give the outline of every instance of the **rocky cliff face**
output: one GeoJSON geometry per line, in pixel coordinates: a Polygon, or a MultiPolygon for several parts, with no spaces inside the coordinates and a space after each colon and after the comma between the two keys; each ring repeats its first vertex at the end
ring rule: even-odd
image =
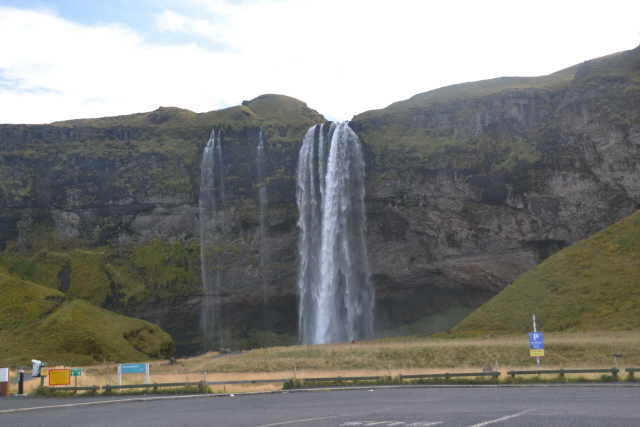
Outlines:
{"type": "Polygon", "coordinates": [[[542,78],[504,78],[455,86],[419,95],[381,110],[364,113],[354,118],[352,125],[371,150],[368,195],[371,258],[379,291],[391,299],[405,300],[411,293],[422,294],[439,312],[451,304],[448,299],[458,291],[467,298],[477,293],[476,303],[487,292],[495,292],[555,251],[595,232],[632,212],[640,203],[640,49],[592,61],[542,78]]]}
{"type": "Polygon", "coordinates": [[[151,113],[32,126],[0,125],[0,246],[0,262],[16,274],[108,308],[157,323],[175,337],[179,352],[192,352],[199,349],[198,317],[201,294],[198,231],[198,200],[201,153],[213,126],[222,130],[225,165],[223,172],[227,189],[224,235],[219,268],[224,269],[225,291],[221,297],[231,336],[242,338],[247,345],[256,345],[255,333],[264,319],[257,283],[264,273],[276,285],[270,299],[269,324],[281,332],[295,329],[295,293],[293,287],[296,266],[295,229],[297,214],[294,203],[295,185],[294,173],[300,139],[308,127],[324,119],[299,101],[284,96],[266,95],[233,108],[201,115],[173,108],[161,108],[151,113]],[[257,208],[256,148],[261,127],[267,140],[266,180],[269,190],[269,246],[272,259],[268,272],[258,272],[257,208]]]}
{"type": "MultiPolygon", "coordinates": [[[[223,311],[233,345],[287,342],[296,337],[296,244],[295,167],[303,131],[323,118],[298,101],[276,96],[263,96],[235,108],[204,114],[164,108],[146,114],[36,126],[0,126],[0,243],[4,248],[0,262],[17,274],[121,312],[154,321],[174,335],[180,352],[194,352],[198,347],[197,321],[200,287],[197,237],[199,169],[200,156],[212,126],[223,128],[226,191],[224,239],[220,246],[220,268],[224,273],[223,311]],[[266,157],[265,172],[269,198],[266,235],[268,252],[266,267],[259,269],[258,212],[258,183],[255,159],[260,126],[264,129],[266,157]],[[268,307],[262,307],[261,280],[268,284],[268,307]]],[[[377,297],[377,329],[382,334],[444,330],[545,257],[627,215],[640,204],[640,53],[639,49],[588,62],[542,78],[503,78],[440,89],[355,117],[351,124],[364,142],[367,158],[368,245],[377,297]]]]}

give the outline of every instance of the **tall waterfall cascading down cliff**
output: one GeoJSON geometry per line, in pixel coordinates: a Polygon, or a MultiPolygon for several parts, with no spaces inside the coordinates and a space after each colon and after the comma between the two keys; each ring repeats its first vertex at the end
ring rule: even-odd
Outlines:
{"type": "Polygon", "coordinates": [[[355,340],[371,337],[373,333],[374,291],[371,284],[366,245],[366,222],[364,196],[365,165],[360,140],[347,122],[315,125],[306,132],[299,155],[297,181],[297,203],[299,211],[298,225],[300,229],[298,286],[299,298],[299,338],[302,343],[315,344],[355,340]]]}
{"type": "Polygon", "coordinates": [[[219,240],[224,230],[224,203],[225,199],[224,178],[222,151],[222,140],[220,131],[214,128],[204,149],[201,164],[201,177],[199,199],[199,213],[201,256],[201,270],[203,294],[200,319],[203,344],[204,349],[221,348],[223,344],[222,323],[222,318],[219,308],[220,304],[219,297],[223,273],[218,263],[218,254],[216,250],[216,244],[219,240]]]}
{"type": "Polygon", "coordinates": [[[268,248],[266,244],[266,214],[268,207],[268,201],[267,184],[265,178],[265,143],[262,129],[260,127],[258,135],[258,140],[256,160],[258,190],[259,226],[258,232],[259,246],[259,259],[260,277],[262,296],[263,310],[263,323],[266,327],[266,309],[268,302],[268,293],[265,269],[269,261],[269,257],[268,248]]]}

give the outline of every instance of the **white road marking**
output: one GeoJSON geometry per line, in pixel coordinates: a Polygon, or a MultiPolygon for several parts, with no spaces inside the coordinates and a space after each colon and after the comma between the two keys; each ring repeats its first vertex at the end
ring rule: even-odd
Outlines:
{"type": "Polygon", "coordinates": [[[408,424],[403,421],[396,421],[390,420],[392,421],[350,421],[340,424],[340,426],[373,426],[377,425],[392,426],[396,426],[405,425],[405,427],[425,427],[438,425],[443,423],[442,421],[430,422],[415,422],[408,424]]]}
{"type": "Polygon", "coordinates": [[[266,424],[258,426],[256,427],[269,427],[285,425],[310,422],[336,418],[341,417],[339,416],[328,416],[326,417],[322,417],[312,418],[302,419],[292,420],[281,422],[266,424]]]}
{"type": "Polygon", "coordinates": [[[491,420],[476,424],[469,426],[470,427],[482,427],[488,425],[497,423],[521,416],[532,411],[532,409],[528,409],[514,414],[491,420]]]}

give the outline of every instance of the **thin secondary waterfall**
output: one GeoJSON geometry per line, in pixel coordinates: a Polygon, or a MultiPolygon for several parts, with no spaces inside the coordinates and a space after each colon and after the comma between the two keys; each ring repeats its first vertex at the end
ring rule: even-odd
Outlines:
{"type": "Polygon", "coordinates": [[[201,328],[204,350],[223,347],[222,320],[219,297],[222,280],[222,270],[219,264],[219,243],[224,230],[224,202],[225,198],[224,185],[224,175],[221,138],[221,132],[213,128],[204,149],[201,164],[201,175],[199,201],[200,240],[201,250],[201,270],[203,293],[203,298],[201,306],[201,328]]]}
{"type": "Polygon", "coordinates": [[[258,193],[259,223],[258,237],[259,241],[259,263],[261,287],[263,303],[263,317],[266,317],[265,313],[268,302],[268,292],[266,278],[266,267],[269,261],[269,257],[268,248],[266,244],[266,216],[268,205],[267,183],[265,177],[265,143],[261,127],[259,130],[256,160],[258,193]]]}
{"type": "Polygon", "coordinates": [[[370,282],[365,235],[366,231],[366,221],[364,200],[365,192],[364,185],[365,167],[361,144],[355,132],[345,123],[315,125],[307,131],[299,154],[297,184],[297,201],[299,212],[298,228],[300,228],[298,289],[299,293],[299,333],[301,343],[312,344],[347,341],[371,337],[373,333],[374,291],[370,282]]]}

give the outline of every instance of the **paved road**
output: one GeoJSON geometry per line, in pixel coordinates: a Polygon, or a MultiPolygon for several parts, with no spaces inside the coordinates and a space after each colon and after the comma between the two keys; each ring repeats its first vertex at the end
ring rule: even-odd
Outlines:
{"type": "Polygon", "coordinates": [[[256,427],[298,426],[309,427],[334,426],[394,426],[398,427],[453,426],[640,426],[640,387],[546,387],[502,388],[427,388],[325,391],[298,393],[251,395],[229,397],[204,397],[172,400],[168,399],[84,406],[65,407],[13,413],[1,413],[10,407],[70,404],[107,399],[31,399],[25,400],[5,399],[0,401],[0,426],[181,426],[256,427]]]}

